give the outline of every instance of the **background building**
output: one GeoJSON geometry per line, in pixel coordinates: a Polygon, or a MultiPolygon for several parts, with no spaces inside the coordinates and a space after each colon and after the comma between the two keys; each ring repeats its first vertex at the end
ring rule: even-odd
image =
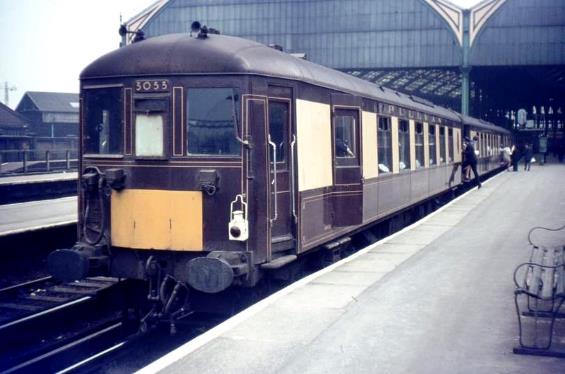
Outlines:
{"type": "Polygon", "coordinates": [[[226,34],[240,36],[268,44],[279,44],[290,53],[305,53],[310,60],[401,91],[423,97],[437,103],[510,128],[516,126],[518,109],[523,108],[538,131],[563,131],[565,104],[565,0],[486,0],[466,11],[444,0],[275,0],[271,1],[203,0],[159,0],[126,23],[130,30],[143,30],[146,37],[189,31],[191,22],[197,20],[226,34]]]}
{"type": "Polygon", "coordinates": [[[26,92],[16,108],[17,112],[30,122],[29,132],[34,138],[33,148],[37,150],[54,150],[77,149],[79,129],[79,99],[78,94],[68,93],[40,92],[26,92]]]}
{"type": "Polygon", "coordinates": [[[31,144],[31,137],[27,134],[29,127],[29,121],[25,118],[5,105],[0,102],[0,151],[2,152],[2,156],[0,162],[10,161],[10,151],[29,149],[31,144]]]}

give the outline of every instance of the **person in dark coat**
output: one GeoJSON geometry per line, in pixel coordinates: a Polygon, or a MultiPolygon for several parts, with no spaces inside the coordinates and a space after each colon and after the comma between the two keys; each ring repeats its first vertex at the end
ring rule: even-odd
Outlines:
{"type": "Polygon", "coordinates": [[[473,172],[475,177],[475,181],[479,189],[482,186],[477,169],[477,157],[473,143],[470,139],[466,137],[465,142],[464,154],[465,164],[469,166],[473,172]]]}
{"type": "Polygon", "coordinates": [[[533,147],[531,144],[527,144],[525,145],[524,154],[524,169],[525,171],[529,171],[531,166],[531,162],[533,155],[533,147]]]}

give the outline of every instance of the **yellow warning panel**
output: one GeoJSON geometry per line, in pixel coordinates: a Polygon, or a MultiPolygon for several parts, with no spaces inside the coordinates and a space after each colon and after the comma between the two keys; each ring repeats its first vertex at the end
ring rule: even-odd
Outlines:
{"type": "Polygon", "coordinates": [[[203,251],[203,213],[202,192],[198,191],[141,190],[133,189],[128,189],[121,191],[112,191],[111,204],[111,241],[113,246],[142,249],[193,251],[203,251]]]}

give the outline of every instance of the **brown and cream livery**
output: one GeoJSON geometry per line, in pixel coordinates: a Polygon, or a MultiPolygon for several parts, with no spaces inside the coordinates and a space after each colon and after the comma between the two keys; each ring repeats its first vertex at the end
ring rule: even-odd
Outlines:
{"type": "Polygon", "coordinates": [[[53,274],[64,279],[77,279],[94,273],[126,278],[151,279],[154,288],[167,279],[203,292],[216,293],[234,285],[253,286],[264,273],[282,268],[305,254],[344,240],[351,233],[437,195],[461,183],[460,166],[462,136],[480,135],[481,173],[486,173],[498,168],[498,146],[509,141],[509,132],[484,122],[455,113],[418,98],[404,95],[248,40],[227,36],[174,34],[148,39],[111,52],[89,65],[81,74],[81,178],[79,198],[79,241],[74,248],[52,252],[48,263],[53,274]]]}

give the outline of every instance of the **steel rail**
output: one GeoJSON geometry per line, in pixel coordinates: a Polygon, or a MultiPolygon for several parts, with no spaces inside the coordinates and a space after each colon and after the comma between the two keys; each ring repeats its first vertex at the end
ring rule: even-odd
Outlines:
{"type": "MultiPolygon", "coordinates": [[[[10,368],[3,372],[7,374],[22,370],[30,367],[30,366],[39,364],[43,361],[52,358],[56,355],[61,354],[74,348],[82,344],[87,343],[95,339],[103,338],[105,334],[111,333],[122,327],[122,321],[115,323],[100,330],[59,347],[55,349],[10,368]]],[[[62,370],[66,372],[74,369],[77,364],[76,364],[62,370]]],[[[87,360],[82,360],[81,362],[86,361],[87,360]]]]}
{"type": "Polygon", "coordinates": [[[12,321],[0,326],[0,332],[5,329],[35,319],[61,310],[86,301],[93,298],[90,296],[86,296],[79,299],[47,309],[35,314],[30,315],[16,320],[12,321]]]}
{"type": "Polygon", "coordinates": [[[33,280],[28,281],[23,283],[17,284],[0,289],[0,294],[14,291],[23,288],[31,286],[52,280],[53,280],[53,276],[48,276],[44,277],[33,280]]]}

